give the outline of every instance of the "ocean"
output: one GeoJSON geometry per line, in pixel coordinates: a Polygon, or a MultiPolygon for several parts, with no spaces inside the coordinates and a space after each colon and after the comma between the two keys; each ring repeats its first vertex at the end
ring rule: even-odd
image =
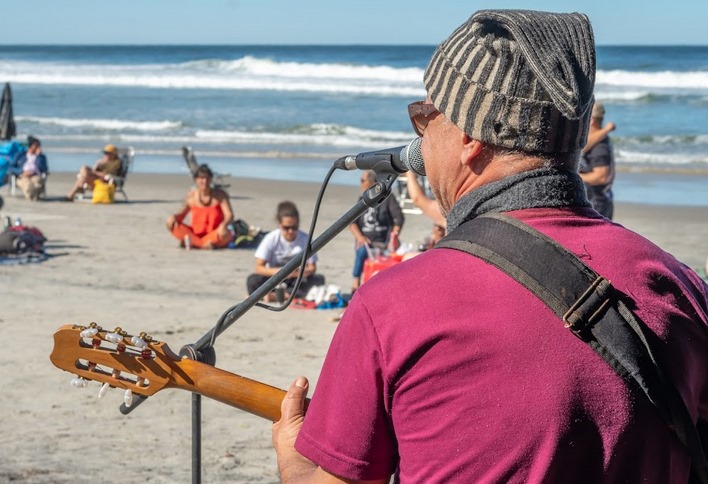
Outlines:
{"type": "MultiPolygon", "coordinates": [[[[41,138],[53,171],[75,171],[80,163],[92,163],[103,144],[133,145],[136,151],[135,172],[188,172],[179,151],[184,144],[193,147],[199,161],[207,161],[218,170],[239,176],[320,182],[332,161],[344,155],[405,144],[414,137],[407,115],[407,103],[425,98],[421,77],[435,46],[0,46],[0,82],[11,82],[19,139],[30,133],[41,138]]],[[[618,124],[612,135],[619,171],[614,191],[618,200],[708,206],[708,47],[668,47],[600,46],[597,50],[596,98],[606,106],[606,120],[618,124]],[[675,177],[657,189],[671,193],[651,194],[658,188],[641,177],[657,171],[675,177]]],[[[356,184],[357,175],[334,177],[333,183],[356,184]]]]}

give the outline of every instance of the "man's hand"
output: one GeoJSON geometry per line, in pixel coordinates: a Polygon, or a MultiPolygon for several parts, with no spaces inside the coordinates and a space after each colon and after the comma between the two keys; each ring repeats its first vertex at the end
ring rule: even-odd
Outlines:
{"type": "Polygon", "coordinates": [[[283,482],[290,477],[297,477],[304,472],[316,470],[316,465],[298,453],[294,447],[297,436],[304,420],[304,412],[305,400],[309,388],[309,384],[306,378],[301,376],[292,383],[281,405],[281,420],[273,424],[272,431],[272,441],[277,454],[278,466],[283,482]]]}
{"type": "Polygon", "coordinates": [[[371,240],[362,234],[363,235],[355,235],[355,246],[357,249],[363,246],[364,245],[369,245],[371,244],[371,240]]]}
{"type": "Polygon", "coordinates": [[[305,483],[315,483],[334,484],[345,483],[356,484],[360,483],[375,484],[383,484],[388,483],[390,479],[384,479],[368,481],[364,481],[345,479],[331,474],[300,454],[294,447],[295,442],[304,421],[306,396],[309,388],[308,380],[300,375],[291,385],[281,405],[281,420],[273,424],[272,431],[272,441],[277,454],[277,460],[282,484],[305,483]]]}

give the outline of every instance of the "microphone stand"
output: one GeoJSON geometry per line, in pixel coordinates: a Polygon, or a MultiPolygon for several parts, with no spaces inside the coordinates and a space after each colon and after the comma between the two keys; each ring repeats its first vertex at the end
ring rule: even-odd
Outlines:
{"type": "MultiPolygon", "coordinates": [[[[209,364],[215,365],[215,353],[213,345],[216,338],[288,277],[294,271],[298,268],[302,260],[299,256],[291,260],[247,298],[223,315],[214,327],[193,344],[184,346],[179,352],[180,356],[209,364]]],[[[377,183],[367,190],[356,204],[332,224],[316,239],[311,243],[307,250],[303,252],[302,257],[307,258],[321,249],[352,223],[356,221],[368,208],[377,206],[385,200],[391,193],[391,189],[399,174],[389,169],[381,169],[377,174],[377,183]]],[[[201,484],[201,395],[194,393],[192,399],[192,484],[201,484]]],[[[128,408],[121,406],[121,413],[127,414],[148,397],[143,397],[128,408]]]]}

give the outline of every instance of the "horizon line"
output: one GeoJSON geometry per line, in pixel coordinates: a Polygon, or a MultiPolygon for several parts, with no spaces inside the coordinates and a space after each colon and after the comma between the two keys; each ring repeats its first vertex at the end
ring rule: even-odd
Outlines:
{"type": "MultiPolygon", "coordinates": [[[[15,47],[127,47],[437,47],[438,44],[412,43],[303,43],[186,43],[151,43],[119,42],[115,43],[102,42],[98,43],[26,43],[4,44],[0,48],[15,47]]],[[[662,44],[652,43],[601,43],[595,47],[708,47],[708,44],[666,43],[662,44]]]]}

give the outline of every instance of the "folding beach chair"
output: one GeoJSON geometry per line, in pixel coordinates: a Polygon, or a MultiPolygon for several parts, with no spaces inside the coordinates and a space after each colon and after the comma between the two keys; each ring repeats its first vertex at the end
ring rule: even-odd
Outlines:
{"type": "MultiPolygon", "coordinates": [[[[191,178],[193,179],[197,171],[199,164],[196,159],[196,157],[192,148],[188,146],[182,146],[182,153],[189,170],[191,178]]],[[[227,189],[230,185],[224,182],[224,178],[230,176],[227,174],[218,173],[214,172],[212,183],[213,188],[227,189]]]]}
{"type": "MultiPolygon", "coordinates": [[[[131,171],[135,154],[135,149],[131,146],[126,147],[118,147],[118,157],[121,162],[120,172],[117,175],[109,177],[115,186],[115,190],[117,193],[121,193],[127,202],[128,198],[124,188],[128,173],[131,171]]],[[[87,184],[84,184],[82,192],[79,192],[78,197],[79,200],[91,200],[93,195],[93,187],[91,187],[87,184]]]]}
{"type": "Polygon", "coordinates": [[[113,181],[116,187],[116,192],[121,193],[127,202],[128,198],[124,188],[126,179],[129,172],[131,170],[135,154],[135,149],[131,146],[118,148],[118,156],[121,161],[121,169],[119,173],[116,177],[113,177],[113,181]]]}

